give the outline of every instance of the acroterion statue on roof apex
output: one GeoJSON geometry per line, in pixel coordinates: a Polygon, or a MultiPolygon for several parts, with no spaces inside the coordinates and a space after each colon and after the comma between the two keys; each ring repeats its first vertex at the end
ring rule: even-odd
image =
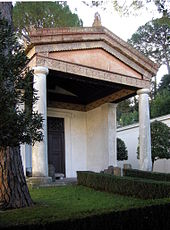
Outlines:
{"type": "Polygon", "coordinates": [[[101,17],[99,13],[97,12],[96,12],[94,17],[94,21],[92,26],[95,27],[97,27],[102,26],[101,21],[101,17]]]}

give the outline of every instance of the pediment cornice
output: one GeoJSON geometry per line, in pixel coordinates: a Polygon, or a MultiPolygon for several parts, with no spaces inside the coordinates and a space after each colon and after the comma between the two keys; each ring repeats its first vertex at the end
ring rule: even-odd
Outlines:
{"type": "Polygon", "coordinates": [[[31,45],[27,47],[27,51],[34,47],[34,53],[47,52],[45,53],[51,52],[76,50],[100,48],[108,52],[137,71],[141,73],[145,77],[151,78],[151,76],[157,74],[158,66],[149,59],[132,47],[126,42],[104,27],[84,27],[82,28],[62,28],[38,29],[31,31],[30,34],[31,45]]]}

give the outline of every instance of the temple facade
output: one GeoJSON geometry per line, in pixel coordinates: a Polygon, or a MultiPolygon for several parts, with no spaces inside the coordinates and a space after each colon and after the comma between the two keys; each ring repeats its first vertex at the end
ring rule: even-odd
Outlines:
{"type": "Polygon", "coordinates": [[[22,153],[24,161],[24,168],[32,167],[32,176],[35,178],[43,178],[49,180],[48,167],[52,165],[55,169],[55,173],[62,173],[67,177],[76,177],[76,170],[82,170],[101,171],[111,165],[117,166],[116,142],[116,107],[118,102],[138,94],[139,98],[140,142],[140,168],[144,170],[151,170],[151,149],[149,111],[149,104],[148,97],[152,75],[153,76],[157,73],[158,66],[151,61],[107,29],[99,24],[94,23],[92,27],[84,28],[66,28],[34,29],[30,31],[30,44],[27,48],[27,55],[30,59],[29,65],[34,71],[34,86],[38,92],[39,99],[34,108],[43,114],[43,130],[44,138],[42,142],[35,144],[32,148],[26,145],[22,147],[22,153]]]}

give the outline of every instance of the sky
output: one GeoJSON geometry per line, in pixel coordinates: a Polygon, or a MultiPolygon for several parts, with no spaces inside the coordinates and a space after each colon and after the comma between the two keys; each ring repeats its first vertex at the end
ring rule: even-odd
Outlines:
{"type": "MultiPolygon", "coordinates": [[[[79,17],[83,20],[83,26],[86,27],[91,27],[94,20],[94,15],[97,11],[100,14],[101,18],[102,25],[121,38],[126,41],[137,30],[139,26],[143,25],[154,18],[160,17],[159,16],[157,12],[156,9],[151,12],[144,10],[140,11],[138,16],[131,15],[126,17],[121,15],[115,11],[111,3],[111,0],[104,0],[105,4],[106,10],[101,9],[103,8],[97,7],[90,7],[83,3],[83,1],[79,0],[67,0],[67,4],[68,4],[72,12],[73,12],[77,13],[79,17]]],[[[162,76],[167,73],[167,70],[165,65],[159,69],[157,76],[157,81],[159,82],[162,76]]],[[[150,9],[154,9],[155,5],[150,5],[150,9]]],[[[92,1],[86,0],[86,4],[92,1]]],[[[124,2],[126,0],[119,0],[120,2],[124,2]]],[[[128,3],[133,0],[127,0],[128,3]]],[[[14,3],[17,1],[13,1],[14,3]]]]}
{"type": "MultiPolygon", "coordinates": [[[[129,16],[122,16],[117,12],[115,11],[110,3],[111,1],[108,0],[105,6],[106,6],[107,10],[104,10],[99,7],[91,7],[87,6],[81,1],[67,0],[68,4],[73,13],[74,12],[77,13],[79,17],[83,20],[83,26],[91,27],[94,20],[94,15],[97,11],[100,14],[101,18],[102,25],[124,40],[127,41],[131,36],[138,28],[139,26],[143,25],[149,21],[160,16],[157,12],[156,10],[151,12],[144,10],[140,11],[138,16],[131,15],[129,16]]],[[[165,65],[162,65],[157,74],[157,80],[158,84],[164,74],[167,74],[167,69],[165,65]]],[[[150,5],[152,9],[154,9],[154,5],[150,5]]],[[[91,2],[87,0],[86,2],[91,2]]]]}

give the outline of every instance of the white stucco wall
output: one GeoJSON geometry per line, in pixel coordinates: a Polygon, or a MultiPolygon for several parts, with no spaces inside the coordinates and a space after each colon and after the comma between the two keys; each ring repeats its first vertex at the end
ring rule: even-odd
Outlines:
{"type": "MultiPolygon", "coordinates": [[[[48,116],[55,117],[59,117],[64,118],[65,134],[65,155],[66,177],[76,177],[76,170],[90,170],[98,172],[106,168],[110,165],[109,160],[109,148],[108,129],[109,125],[107,117],[107,112],[106,107],[102,106],[88,112],[82,112],[70,110],[60,109],[48,108],[48,116]]],[[[138,169],[139,167],[139,162],[137,159],[136,148],[137,150],[139,131],[139,124],[134,124],[136,125],[132,125],[117,129],[117,137],[121,138],[125,143],[127,147],[128,151],[128,161],[118,162],[118,166],[122,167],[124,163],[130,163],[132,167],[138,169]]],[[[154,171],[163,172],[170,172],[170,160],[162,159],[164,160],[156,160],[154,167],[154,171]]],[[[26,161],[26,168],[30,169],[32,165],[32,159],[31,146],[26,145],[24,150],[26,161]]],[[[170,127],[170,115],[157,118],[157,120],[162,121],[170,127]]]]}
{"type": "Polygon", "coordinates": [[[137,159],[137,154],[136,152],[138,144],[139,130],[139,125],[133,125],[131,126],[127,126],[123,128],[117,129],[117,137],[123,140],[124,141],[128,151],[128,160],[126,161],[118,161],[118,166],[121,167],[122,167],[124,163],[131,164],[133,168],[138,169],[139,167],[139,161],[137,159]]]}
{"type": "Polygon", "coordinates": [[[97,172],[103,170],[103,169],[108,167],[108,154],[106,154],[107,149],[108,150],[106,145],[105,142],[106,142],[104,136],[103,117],[103,112],[101,107],[99,107],[95,109],[88,112],[87,113],[87,170],[95,171],[97,172]]]}
{"type": "MultiPolygon", "coordinates": [[[[110,157],[114,151],[114,144],[112,144],[113,140],[108,139],[110,131],[113,135],[114,138],[115,132],[115,122],[111,120],[112,117],[115,118],[114,115],[116,112],[113,105],[107,104],[102,106],[88,112],[81,112],[72,110],[60,109],[48,108],[47,113],[49,117],[55,117],[64,118],[65,138],[65,163],[66,177],[76,177],[76,171],[81,170],[90,170],[98,172],[108,167],[113,160],[112,156],[110,157]],[[113,112],[108,113],[113,110],[113,112]]],[[[31,168],[31,151],[28,147],[26,157],[26,168],[31,168]]]]}
{"type": "MultiPolygon", "coordinates": [[[[134,169],[139,169],[139,162],[137,158],[137,151],[139,132],[139,125],[138,123],[134,125],[130,125],[122,128],[117,129],[117,137],[121,138],[125,143],[127,147],[128,151],[128,161],[118,162],[118,166],[122,167],[124,163],[130,163],[134,169]]],[[[170,160],[162,159],[160,160],[155,161],[154,167],[154,171],[170,173],[170,160]]],[[[155,120],[161,121],[162,122],[166,124],[170,127],[170,114],[165,116],[164,116],[156,118],[157,119],[152,119],[151,122],[155,120]]]]}
{"type": "Polygon", "coordinates": [[[117,159],[115,162],[116,146],[115,144],[116,140],[116,106],[113,104],[105,104],[93,110],[87,112],[87,170],[89,170],[99,172],[102,170],[106,169],[110,165],[118,166],[117,165],[117,159]]]}

